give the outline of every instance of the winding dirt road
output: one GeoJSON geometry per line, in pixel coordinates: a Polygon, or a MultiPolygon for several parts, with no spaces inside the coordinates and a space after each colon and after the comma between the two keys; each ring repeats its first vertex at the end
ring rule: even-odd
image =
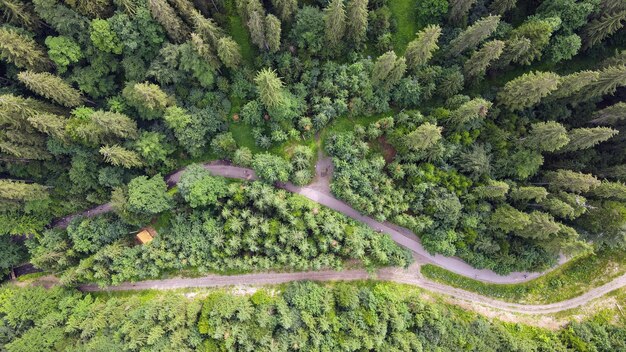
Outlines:
{"type": "MultiPolygon", "coordinates": [[[[80,289],[87,292],[154,289],[161,290],[196,287],[216,287],[225,286],[278,284],[292,281],[305,280],[323,281],[376,279],[419,286],[433,292],[451,296],[455,298],[508,312],[530,314],[548,314],[579,307],[616,289],[626,286],[626,274],[619,277],[606,284],[595,288],[577,297],[557,303],[540,305],[529,305],[506,302],[428,280],[421,275],[419,268],[426,263],[431,263],[461,275],[485,282],[502,284],[521,283],[538,277],[546,273],[515,272],[505,276],[499,275],[492,271],[475,269],[457,257],[445,257],[441,255],[431,255],[422,246],[417,236],[407,229],[387,222],[382,223],[363,215],[332,195],[329,188],[332,165],[329,158],[320,158],[316,167],[316,177],[313,183],[305,187],[299,187],[289,183],[276,185],[278,187],[299,194],[313,201],[328,207],[369,226],[375,230],[388,234],[395,242],[413,251],[415,263],[407,269],[395,268],[384,268],[371,275],[366,270],[320,271],[285,273],[270,272],[229,276],[225,275],[209,275],[199,278],[176,278],[160,280],[150,280],[102,288],[91,284],[79,285],[80,289]]],[[[246,180],[253,180],[257,178],[253,170],[234,166],[222,161],[216,161],[203,164],[206,169],[215,175],[246,180]]],[[[95,216],[112,210],[110,204],[104,204],[80,214],[69,216],[58,221],[54,226],[65,227],[76,215],[95,216]]],[[[185,169],[181,169],[165,178],[169,186],[175,186],[185,169]]],[[[559,263],[563,263],[568,259],[561,257],[559,263]]]]}

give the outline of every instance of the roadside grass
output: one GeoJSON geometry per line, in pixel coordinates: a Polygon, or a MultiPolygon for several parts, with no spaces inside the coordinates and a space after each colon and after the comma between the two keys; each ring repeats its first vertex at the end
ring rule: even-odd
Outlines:
{"type": "Polygon", "coordinates": [[[626,270],[626,257],[618,251],[604,251],[596,254],[575,259],[552,271],[543,276],[525,283],[515,284],[495,284],[485,283],[456,274],[442,268],[429,264],[422,266],[421,271],[425,277],[437,282],[506,301],[518,303],[539,304],[553,303],[569,299],[580,295],[595,287],[602,285],[623,274],[626,270]]]}
{"type": "Polygon", "coordinates": [[[416,2],[412,0],[394,0],[388,2],[387,5],[396,21],[396,30],[392,35],[392,41],[396,54],[401,55],[403,54],[408,44],[414,37],[419,28],[416,20],[417,16],[417,11],[416,2]]]}

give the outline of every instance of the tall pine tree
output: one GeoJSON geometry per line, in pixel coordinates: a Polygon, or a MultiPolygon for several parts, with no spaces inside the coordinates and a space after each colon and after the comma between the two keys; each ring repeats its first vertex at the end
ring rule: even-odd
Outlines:
{"type": "Polygon", "coordinates": [[[61,105],[68,107],[74,107],[83,103],[83,99],[79,91],[73,88],[62,79],[59,77],[49,73],[38,73],[30,71],[25,71],[18,74],[18,79],[30,90],[37,94],[52,100],[61,105]]]}

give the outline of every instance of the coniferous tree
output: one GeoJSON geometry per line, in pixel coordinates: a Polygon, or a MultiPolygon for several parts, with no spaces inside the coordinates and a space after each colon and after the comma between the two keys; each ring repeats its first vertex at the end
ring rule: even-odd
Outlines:
{"type": "Polygon", "coordinates": [[[617,11],[626,10],[626,4],[624,1],[620,0],[601,0],[600,4],[600,8],[602,12],[609,13],[615,12],[617,11]]]}
{"type": "Polygon", "coordinates": [[[267,68],[265,68],[258,72],[255,78],[255,81],[261,102],[269,109],[277,107],[283,104],[285,99],[283,89],[283,83],[274,70],[267,68]]]}
{"type": "Polygon", "coordinates": [[[473,190],[473,194],[480,199],[500,200],[504,200],[510,188],[509,184],[503,181],[492,180],[490,179],[486,184],[477,186],[473,190]]]}
{"type": "Polygon", "coordinates": [[[230,37],[224,37],[219,40],[217,49],[218,55],[223,64],[227,67],[232,69],[236,69],[240,64],[242,60],[240,48],[238,44],[230,37]]]}
{"type": "Polygon", "coordinates": [[[149,120],[162,117],[169,103],[167,94],[161,90],[159,86],[146,82],[144,83],[130,84],[126,86],[122,93],[128,104],[136,109],[139,113],[140,117],[149,120]]]}
{"type": "Polygon", "coordinates": [[[585,26],[583,30],[584,48],[589,48],[600,42],[607,37],[624,27],[624,21],[626,21],[626,10],[612,13],[606,13],[600,18],[594,20],[585,26]]]}
{"type": "Polygon", "coordinates": [[[0,199],[19,202],[43,200],[49,198],[48,187],[34,183],[25,183],[25,182],[0,179],[0,199]]]}
{"type": "Polygon", "coordinates": [[[593,189],[592,194],[595,197],[606,199],[626,200],[626,184],[619,182],[611,182],[605,180],[599,185],[593,189]]]}
{"type": "Polygon", "coordinates": [[[56,138],[60,140],[64,140],[67,138],[66,125],[67,122],[66,119],[58,115],[47,113],[39,113],[34,115],[27,118],[28,122],[36,129],[41,132],[56,138]]]}
{"type": "Polygon", "coordinates": [[[466,50],[474,48],[480,44],[484,40],[488,38],[496,29],[500,21],[500,16],[488,16],[479,20],[458,35],[455,39],[450,42],[448,52],[450,56],[455,56],[459,55],[466,50]]]}
{"type": "Polygon", "coordinates": [[[553,152],[558,150],[567,145],[570,141],[566,128],[558,122],[552,121],[540,122],[532,124],[530,133],[524,141],[527,146],[541,151],[553,152]]]}
{"type": "Polygon", "coordinates": [[[520,211],[507,204],[499,207],[491,214],[490,221],[492,227],[501,230],[507,233],[522,230],[532,223],[530,216],[526,213],[520,211]]]}
{"type": "Polygon", "coordinates": [[[30,90],[37,94],[52,100],[63,106],[70,107],[74,107],[82,104],[83,100],[79,91],[73,88],[62,79],[59,77],[46,72],[42,73],[38,73],[30,71],[26,71],[18,73],[18,79],[30,90]]]}
{"type": "Polygon", "coordinates": [[[360,47],[363,42],[364,42],[368,25],[368,12],[367,8],[368,4],[368,0],[349,0],[347,8],[347,26],[346,30],[347,38],[355,47],[360,47]]]}
{"type": "Polygon", "coordinates": [[[433,55],[433,52],[439,48],[437,44],[441,31],[441,27],[437,25],[430,25],[417,33],[417,38],[410,42],[407,47],[405,54],[407,64],[411,69],[415,70],[420,67],[426,65],[433,55]]]}
{"type": "Polygon", "coordinates": [[[108,135],[126,139],[134,139],[138,137],[138,132],[136,122],[127,116],[121,113],[100,110],[93,113],[90,117],[89,123],[98,127],[100,135],[108,135]]]}
{"type": "Polygon", "coordinates": [[[111,164],[115,166],[121,166],[125,168],[130,168],[139,167],[143,165],[143,164],[139,156],[136,152],[126,149],[118,145],[114,145],[112,146],[102,146],[99,151],[104,158],[106,162],[111,164]]]}
{"type": "Polygon", "coordinates": [[[542,98],[546,96],[558,88],[560,78],[557,74],[550,72],[530,72],[516,78],[506,83],[504,87],[498,94],[498,99],[501,104],[512,110],[522,110],[532,106],[540,102],[542,98]]]}
{"type": "Polygon", "coordinates": [[[514,188],[510,193],[510,197],[513,201],[522,202],[530,202],[528,201],[540,202],[548,196],[548,191],[544,187],[532,186],[523,186],[525,187],[514,188]]]}
{"type": "Polygon", "coordinates": [[[601,182],[594,176],[590,174],[585,174],[569,170],[558,169],[560,170],[546,172],[545,177],[550,189],[555,190],[564,190],[576,193],[586,193],[598,186],[601,182]]]}
{"type": "Polygon", "coordinates": [[[490,4],[489,8],[492,12],[499,15],[503,15],[508,11],[514,8],[516,4],[517,0],[495,0],[490,4]]]}
{"type": "Polygon", "coordinates": [[[494,40],[486,43],[467,60],[464,66],[464,70],[467,78],[472,79],[479,79],[483,77],[487,69],[491,63],[499,58],[502,53],[505,43],[502,41],[494,40]]]}
{"type": "Polygon", "coordinates": [[[266,42],[265,40],[266,36],[265,31],[265,18],[262,12],[258,11],[253,11],[249,16],[247,23],[247,25],[250,31],[251,40],[257,47],[261,49],[265,49],[266,42]]]}
{"type": "Polygon", "coordinates": [[[618,87],[626,86],[626,65],[621,65],[619,66],[610,66],[598,72],[598,78],[581,88],[577,96],[581,102],[583,101],[609,94],[614,94],[618,87]]]}
{"type": "Polygon", "coordinates": [[[450,5],[449,18],[452,23],[458,26],[462,24],[468,13],[470,9],[476,2],[476,0],[451,0],[450,5]]]}
{"type": "Polygon", "coordinates": [[[594,119],[589,122],[599,124],[606,124],[613,125],[620,121],[626,120],[626,103],[620,102],[615,104],[598,111],[593,114],[594,119]]]}
{"type": "Polygon", "coordinates": [[[265,48],[271,53],[277,52],[280,47],[281,33],[281,23],[279,19],[272,14],[268,14],[265,19],[265,48]]]}
{"type": "Polygon", "coordinates": [[[515,234],[522,237],[540,240],[546,240],[550,238],[550,236],[557,234],[561,229],[560,224],[555,221],[552,215],[538,211],[534,211],[529,214],[530,224],[519,230],[515,231],[515,234]]]}
{"type": "Polygon", "coordinates": [[[331,48],[335,50],[340,49],[346,30],[346,15],[343,0],[332,0],[324,10],[325,14],[325,36],[331,48]]]}
{"type": "Polygon", "coordinates": [[[190,31],[188,27],[178,16],[173,8],[168,4],[166,0],[148,0],[148,7],[154,19],[162,25],[171,40],[176,43],[182,43],[189,39],[190,31]]]}
{"type": "Polygon", "coordinates": [[[175,8],[177,13],[192,27],[195,22],[195,16],[200,13],[195,8],[193,2],[190,0],[168,0],[175,8]]]}
{"type": "Polygon", "coordinates": [[[205,18],[199,11],[194,11],[192,21],[194,30],[202,39],[204,41],[213,47],[215,47],[220,39],[224,36],[224,31],[211,19],[205,18]]]}
{"type": "Polygon", "coordinates": [[[514,29],[511,34],[511,38],[525,38],[529,40],[530,44],[527,49],[516,61],[522,64],[528,65],[533,61],[541,58],[543,52],[550,42],[550,39],[554,31],[558,29],[561,23],[560,18],[547,18],[543,19],[534,17],[528,20],[518,27],[514,29]]]}
{"type": "Polygon", "coordinates": [[[424,150],[429,148],[437,143],[442,137],[442,128],[434,124],[426,122],[413,131],[406,135],[403,140],[404,145],[411,150],[424,150]]]}
{"type": "Polygon", "coordinates": [[[4,18],[8,23],[22,26],[31,30],[36,30],[40,25],[40,20],[32,11],[29,7],[20,0],[0,0],[0,12],[4,14],[4,18]]]}
{"type": "Polygon", "coordinates": [[[210,66],[216,69],[220,67],[220,62],[217,57],[219,54],[219,41],[218,44],[217,51],[203,40],[201,36],[196,33],[192,33],[191,36],[190,43],[197,55],[208,62],[210,66]]]}
{"type": "Polygon", "coordinates": [[[289,21],[294,13],[296,12],[298,4],[297,5],[297,0],[271,0],[272,4],[278,13],[279,16],[282,21],[289,21]]]}
{"type": "Polygon", "coordinates": [[[383,89],[389,89],[395,85],[403,76],[406,69],[406,59],[403,57],[398,58],[394,51],[389,51],[378,57],[372,70],[372,83],[375,87],[380,85],[383,89]]]}
{"type": "Polygon", "coordinates": [[[487,115],[493,104],[485,99],[480,98],[476,98],[464,103],[458,108],[451,112],[449,118],[450,122],[458,129],[459,129],[483,120],[487,115]]]}
{"type": "Polygon", "coordinates": [[[105,18],[110,16],[111,8],[111,0],[65,0],[63,1],[78,12],[85,16],[92,18],[105,18]]]}
{"type": "Polygon", "coordinates": [[[498,64],[502,67],[506,66],[512,63],[521,63],[526,54],[530,49],[531,45],[531,41],[527,38],[523,37],[513,37],[506,41],[504,49],[498,64]]]}
{"type": "Polygon", "coordinates": [[[33,40],[20,34],[14,29],[1,27],[0,30],[0,58],[13,64],[19,68],[23,68],[34,71],[45,71],[52,67],[52,63],[48,58],[43,49],[33,40]]]}
{"type": "Polygon", "coordinates": [[[581,71],[561,77],[561,81],[556,90],[551,93],[547,98],[547,100],[552,100],[568,98],[573,96],[587,86],[598,80],[600,74],[595,71],[581,71]]]}
{"type": "Polygon", "coordinates": [[[580,128],[574,129],[569,132],[569,137],[570,141],[560,152],[568,152],[591,148],[596,145],[609,139],[618,134],[618,131],[608,127],[596,127],[594,128],[580,128]]]}

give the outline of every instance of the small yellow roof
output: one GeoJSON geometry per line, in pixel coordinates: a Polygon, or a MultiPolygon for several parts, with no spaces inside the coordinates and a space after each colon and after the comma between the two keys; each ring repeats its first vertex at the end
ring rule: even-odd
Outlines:
{"type": "Polygon", "coordinates": [[[149,230],[145,229],[141,230],[136,236],[136,238],[141,244],[145,244],[151,242],[154,238],[154,237],[149,230]]]}

